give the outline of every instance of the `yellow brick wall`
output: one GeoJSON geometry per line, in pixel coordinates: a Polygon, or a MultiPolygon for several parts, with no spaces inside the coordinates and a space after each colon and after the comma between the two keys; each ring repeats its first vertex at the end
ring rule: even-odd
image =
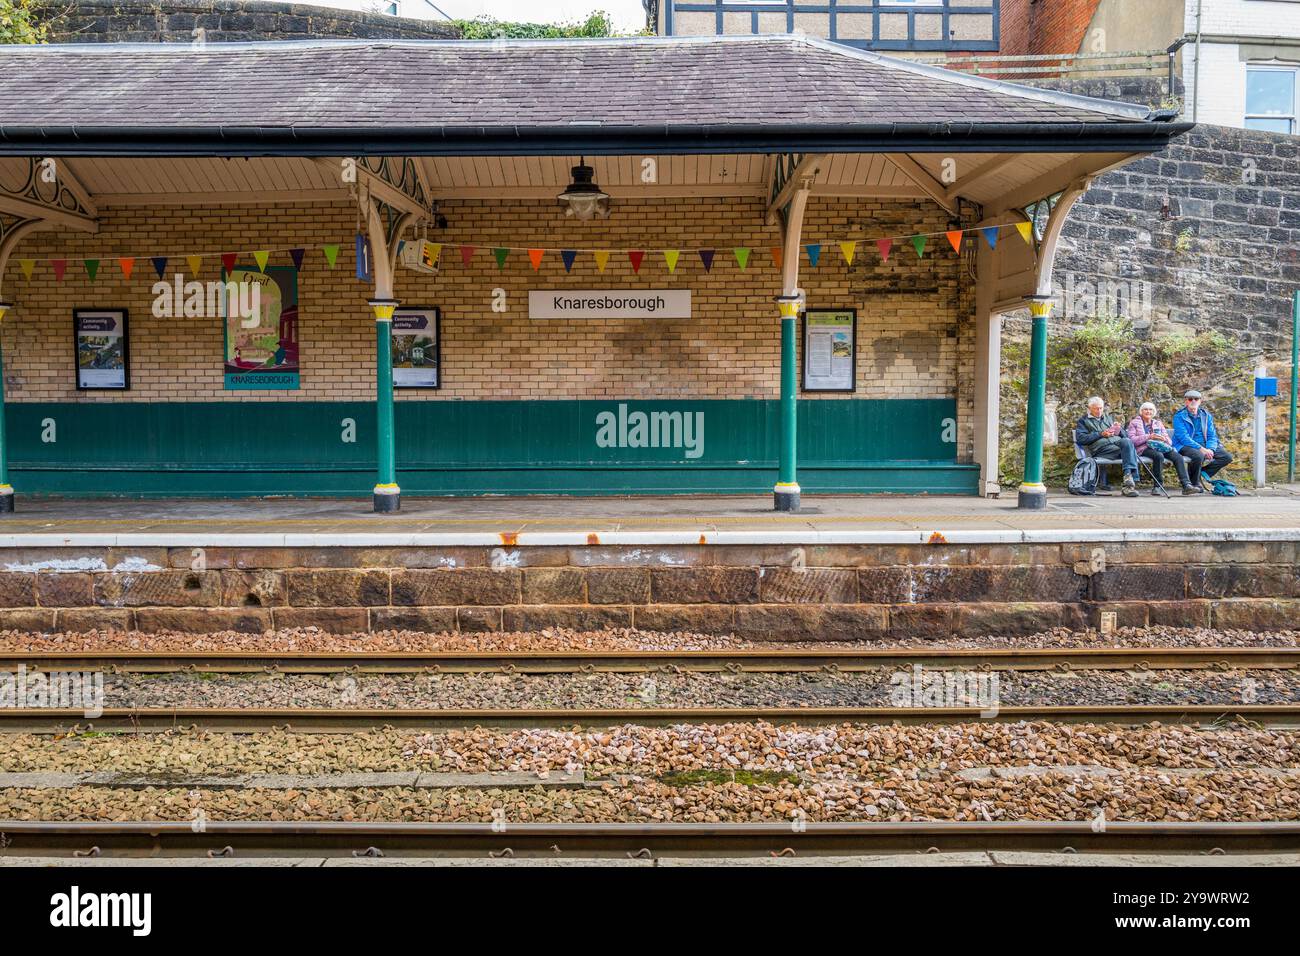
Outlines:
{"type": "MultiPolygon", "coordinates": [[[[443,389],[398,391],[399,400],[641,397],[774,398],[779,394],[778,273],[769,250],[780,243],[778,226],[765,226],[760,200],[676,199],[616,202],[610,219],[583,223],[564,217],[553,201],[444,202],[449,228],[432,238],[444,243],[442,271],[436,278],[398,267],[395,292],[404,303],[442,308],[443,389]],[[694,317],[688,321],[529,321],[528,289],[594,289],[691,288],[694,317]],[[521,249],[498,272],[491,245],[549,248],[537,273],[521,249]],[[604,275],[586,251],[566,276],[558,249],[614,249],[604,275]],[[639,275],[634,274],[623,249],[643,246],[647,253],[639,275]],[[661,249],[682,249],[676,275],[668,275],[661,249]],[[731,254],[734,246],[752,247],[749,268],[741,272],[731,254]],[[704,273],[696,249],[716,248],[714,271],[704,273]],[[490,302],[497,287],[506,291],[509,312],[493,313],[490,302]],[[467,269],[460,260],[461,242],[481,246],[467,269]]],[[[197,212],[178,207],[103,208],[98,235],[38,233],[21,243],[4,276],[4,291],[17,304],[2,332],[10,401],[287,401],[364,400],[373,397],[373,322],[365,302],[371,288],[354,278],[352,243],[357,221],[352,206],[342,202],[324,205],[244,206],[197,212]],[[299,283],[301,388],[295,391],[229,392],[223,389],[221,319],[157,318],[152,314],[154,271],[146,256],[167,253],[169,280],[189,253],[206,252],[201,279],[219,279],[221,250],[307,248],[299,283]],[[119,308],[131,312],[131,391],[79,393],[74,389],[71,317],[74,308],[119,308]],[[40,260],[31,282],[22,277],[19,258],[68,257],[64,282],[55,283],[49,262],[40,260]],[[132,280],[125,280],[112,254],[138,256],[132,280]],[[342,246],[336,268],[328,270],[320,246],[333,242],[342,246]],[[80,259],[102,257],[97,282],[89,282],[80,259]]],[[[858,309],[857,398],[959,397],[959,457],[968,459],[971,439],[973,348],[973,281],[942,235],[932,238],[923,262],[904,239],[884,264],[870,240],[883,235],[948,229],[947,215],[929,202],[813,199],[807,213],[803,241],[823,243],[820,267],[810,270],[805,257],[801,277],[811,307],[858,309]],[[863,240],[852,268],[845,266],[837,243],[850,237],[863,240]]],[[[288,265],[288,253],[279,252],[270,264],[288,265]]]]}

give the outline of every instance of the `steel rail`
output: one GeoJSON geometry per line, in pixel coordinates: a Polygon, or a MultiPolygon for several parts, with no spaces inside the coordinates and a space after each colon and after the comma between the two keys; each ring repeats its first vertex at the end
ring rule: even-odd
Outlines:
{"type": "Polygon", "coordinates": [[[888,648],[785,649],[474,652],[214,652],[206,651],[0,652],[0,671],[17,669],[20,665],[30,670],[109,670],[127,673],[249,673],[271,671],[286,673],[395,673],[414,672],[473,673],[491,671],[524,673],[623,672],[675,667],[687,671],[861,671],[918,664],[937,669],[1039,670],[1276,669],[1300,667],[1300,647],[1112,648],[958,648],[888,648]]]}
{"type": "Polygon", "coordinates": [[[29,855],[171,857],[302,855],[362,856],[490,853],[494,856],[571,854],[576,857],[620,854],[637,857],[679,853],[785,855],[891,851],[1024,850],[1121,852],[1186,850],[1235,852],[1300,850],[1300,822],[1108,822],[1103,829],[1088,821],[1012,821],[812,822],[756,822],[717,824],[677,823],[512,823],[472,822],[440,823],[356,821],[209,821],[197,832],[191,821],[0,821],[0,857],[29,855]]]}
{"type": "Polygon", "coordinates": [[[67,733],[88,731],[147,732],[193,728],[218,731],[259,732],[284,728],[299,732],[334,732],[386,728],[444,729],[474,727],[606,727],[624,724],[653,725],[705,722],[744,722],[908,724],[951,723],[987,721],[1014,722],[1096,723],[1135,726],[1152,723],[1203,725],[1243,720],[1274,728],[1300,727],[1300,704],[1170,705],[1006,706],[990,712],[977,707],[833,707],[545,709],[174,708],[107,708],[92,720],[82,710],[45,708],[0,708],[0,732],[67,733]]]}

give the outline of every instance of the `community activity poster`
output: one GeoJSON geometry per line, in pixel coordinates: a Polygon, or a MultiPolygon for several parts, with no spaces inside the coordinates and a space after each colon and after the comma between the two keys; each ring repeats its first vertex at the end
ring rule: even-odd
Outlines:
{"type": "Polygon", "coordinates": [[[257,269],[237,266],[225,274],[224,319],[225,337],[224,387],[228,390],[299,389],[298,301],[297,270],[290,267],[269,267],[263,272],[257,269]]]}
{"type": "Polygon", "coordinates": [[[440,384],[440,314],[437,308],[398,309],[392,318],[391,347],[394,387],[411,388],[438,388],[440,384]]]}
{"type": "Polygon", "coordinates": [[[81,390],[123,390],[129,388],[129,367],[127,326],[128,315],[126,310],[75,310],[74,315],[74,326],[76,357],[76,389],[81,390]]]}
{"type": "Polygon", "coordinates": [[[855,391],[855,342],[856,310],[807,310],[804,320],[804,349],[803,388],[810,391],[855,391]]]}

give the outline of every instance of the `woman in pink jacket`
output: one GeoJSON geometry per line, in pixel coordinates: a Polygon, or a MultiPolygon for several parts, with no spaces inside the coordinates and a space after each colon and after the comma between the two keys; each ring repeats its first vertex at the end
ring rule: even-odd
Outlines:
{"type": "Polygon", "coordinates": [[[1131,420],[1127,427],[1127,435],[1132,442],[1137,456],[1147,458],[1151,465],[1157,484],[1152,491],[1153,495],[1161,494],[1163,487],[1163,466],[1166,461],[1173,465],[1179,477],[1183,496],[1197,493],[1190,482],[1185,459],[1173,448],[1171,436],[1162,421],[1157,417],[1155,404],[1147,402],[1140,407],[1139,414],[1131,420]]]}

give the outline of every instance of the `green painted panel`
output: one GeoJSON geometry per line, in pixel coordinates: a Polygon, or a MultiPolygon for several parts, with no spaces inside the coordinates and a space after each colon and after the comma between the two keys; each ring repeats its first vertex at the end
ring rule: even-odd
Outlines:
{"type": "MultiPolygon", "coordinates": [[[[777,401],[686,401],[430,401],[397,403],[398,481],[412,494],[491,494],[766,493],[776,480],[777,401]]],[[[5,412],[15,484],[21,493],[249,495],[368,494],[375,478],[375,413],[370,402],[254,402],[204,403],[9,403],[5,412]]],[[[954,400],[845,400],[802,401],[799,406],[800,481],[808,491],[975,493],[976,469],[954,462],[954,400]]]]}

